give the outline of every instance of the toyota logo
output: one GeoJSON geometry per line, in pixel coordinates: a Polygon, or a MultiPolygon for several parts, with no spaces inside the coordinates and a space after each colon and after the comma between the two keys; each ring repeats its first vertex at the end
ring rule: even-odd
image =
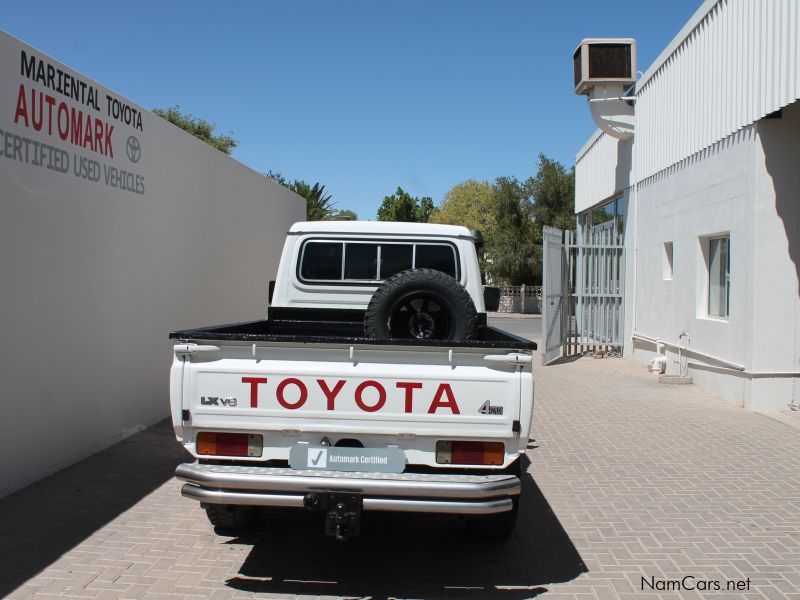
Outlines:
{"type": "Polygon", "coordinates": [[[139,140],[134,136],[132,135],[128,137],[126,145],[126,152],[128,157],[131,162],[136,163],[140,160],[141,154],[141,148],[139,140]]]}

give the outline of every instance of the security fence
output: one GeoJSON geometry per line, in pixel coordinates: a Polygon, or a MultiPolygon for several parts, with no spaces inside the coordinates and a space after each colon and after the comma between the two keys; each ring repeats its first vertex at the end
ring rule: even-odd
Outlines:
{"type": "Polygon", "coordinates": [[[564,231],[548,226],[543,226],[543,272],[544,294],[542,363],[547,364],[562,356],[580,355],[598,351],[621,355],[623,346],[625,249],[623,235],[616,230],[614,220],[583,231],[564,231]]]}
{"type": "Polygon", "coordinates": [[[502,313],[514,313],[537,314],[541,313],[542,286],[528,286],[524,285],[520,286],[500,285],[492,287],[498,287],[501,291],[500,305],[498,311],[502,313]]]}

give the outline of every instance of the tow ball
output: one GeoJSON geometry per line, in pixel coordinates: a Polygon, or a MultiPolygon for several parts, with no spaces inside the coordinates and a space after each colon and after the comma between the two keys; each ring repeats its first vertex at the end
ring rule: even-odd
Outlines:
{"type": "Polygon", "coordinates": [[[304,496],[304,507],[309,510],[325,512],[325,534],[334,537],[338,541],[343,541],[359,536],[362,510],[362,498],[356,495],[346,494],[318,493],[309,493],[304,496]]]}

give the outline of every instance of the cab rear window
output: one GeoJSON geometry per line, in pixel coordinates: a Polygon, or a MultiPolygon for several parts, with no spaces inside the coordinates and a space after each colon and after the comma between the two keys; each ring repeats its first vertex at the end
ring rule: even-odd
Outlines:
{"type": "Polygon", "coordinates": [[[454,256],[452,247],[445,245],[434,245],[416,244],[415,264],[415,268],[428,268],[437,270],[448,274],[454,277],[456,276],[454,256]]]}
{"type": "Polygon", "coordinates": [[[311,242],[304,245],[303,259],[300,272],[303,279],[312,280],[338,280],[342,278],[342,257],[343,245],[340,243],[318,242],[311,242]]]}
{"type": "Polygon", "coordinates": [[[324,241],[310,240],[303,244],[298,272],[301,280],[316,283],[376,283],[384,280],[399,272],[413,268],[432,268],[458,278],[457,252],[454,245],[448,243],[396,242],[324,241]]]}

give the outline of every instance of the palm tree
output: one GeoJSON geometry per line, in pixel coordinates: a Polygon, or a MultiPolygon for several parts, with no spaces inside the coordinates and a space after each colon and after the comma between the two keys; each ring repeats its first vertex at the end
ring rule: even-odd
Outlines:
{"type": "Polygon", "coordinates": [[[292,183],[290,188],[296,193],[306,199],[307,213],[306,219],[310,221],[324,220],[330,217],[334,212],[334,204],[332,200],[332,195],[325,192],[325,186],[318,183],[311,185],[304,181],[299,180],[292,183]]]}

